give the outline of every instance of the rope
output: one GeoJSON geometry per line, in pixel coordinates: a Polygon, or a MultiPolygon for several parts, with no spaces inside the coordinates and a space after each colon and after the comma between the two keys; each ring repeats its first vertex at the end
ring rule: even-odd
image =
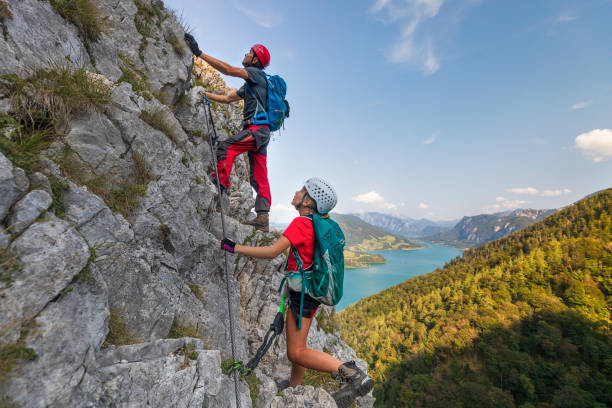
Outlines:
{"type": "Polygon", "coordinates": [[[284,318],[283,313],[286,294],[283,294],[280,309],[264,337],[264,341],[257,351],[255,356],[245,364],[241,361],[234,361],[229,367],[228,372],[237,372],[244,377],[250,375],[258,365],[260,361],[273,343],[275,338],[282,333],[284,326],[284,318]]]}
{"type": "MultiPolygon", "coordinates": [[[[204,103],[207,107],[209,120],[212,128],[212,134],[209,129],[210,146],[213,163],[215,171],[221,219],[223,236],[226,237],[225,217],[221,200],[221,188],[218,171],[216,157],[213,146],[218,140],[212,114],[210,100],[204,95],[204,103]]],[[[228,253],[224,251],[225,271],[228,309],[230,328],[231,349],[232,353],[232,360],[236,361],[235,343],[234,336],[234,327],[230,295],[229,268],[228,253]]],[[[237,408],[241,408],[238,391],[238,373],[234,369],[233,373],[236,402],[237,408]]]]}

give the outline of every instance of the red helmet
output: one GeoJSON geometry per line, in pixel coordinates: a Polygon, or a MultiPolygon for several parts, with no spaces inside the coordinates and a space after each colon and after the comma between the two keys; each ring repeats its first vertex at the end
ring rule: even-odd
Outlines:
{"type": "Polygon", "coordinates": [[[268,50],[264,45],[260,44],[256,44],[251,48],[261,63],[263,68],[267,67],[269,65],[270,61],[270,54],[268,50]]]}

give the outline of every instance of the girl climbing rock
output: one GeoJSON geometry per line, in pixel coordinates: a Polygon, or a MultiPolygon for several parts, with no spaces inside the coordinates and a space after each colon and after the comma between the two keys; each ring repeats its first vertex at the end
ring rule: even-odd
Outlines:
{"type": "MultiPolygon", "coordinates": [[[[333,396],[339,408],[350,406],[356,397],[366,395],[373,387],[373,381],[352,361],[344,363],[323,351],[307,348],[307,336],[314,316],[321,303],[305,293],[302,307],[301,328],[299,330],[300,303],[301,293],[289,290],[289,306],[286,319],[287,356],[292,363],[291,376],[288,386],[295,387],[302,383],[306,368],[330,373],[344,384],[333,396]]],[[[295,194],[291,204],[295,207],[299,214],[290,224],[279,239],[273,245],[256,247],[237,244],[228,238],[222,240],[221,245],[224,250],[258,258],[270,259],[276,257],[289,248],[296,248],[304,270],[312,268],[315,251],[315,235],[311,216],[315,212],[327,218],[329,212],[337,203],[337,194],[328,182],[318,178],[311,178],[295,194]]],[[[286,273],[298,271],[298,266],[290,250],[286,273]]]]}

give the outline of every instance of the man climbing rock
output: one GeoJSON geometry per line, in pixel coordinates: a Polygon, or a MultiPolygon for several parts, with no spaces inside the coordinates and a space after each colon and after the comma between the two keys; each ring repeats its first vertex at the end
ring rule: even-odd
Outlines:
{"type": "MultiPolygon", "coordinates": [[[[230,175],[234,160],[238,155],[247,152],[250,166],[250,183],[257,194],[255,205],[256,217],[244,224],[252,225],[258,230],[269,231],[269,213],[271,202],[271,195],[267,172],[267,148],[270,138],[270,129],[268,124],[253,124],[256,115],[267,106],[268,92],[266,79],[263,69],[270,63],[270,55],[266,47],[260,44],[256,44],[246,53],[242,62],[243,68],[235,67],[202,52],[193,36],[185,33],[185,40],[195,56],[201,58],[222,74],[241,78],[245,80],[245,84],[238,90],[225,95],[219,95],[208,92],[204,94],[212,101],[220,103],[230,103],[243,99],[244,103],[243,118],[243,130],[228,139],[221,141],[217,149],[217,165],[221,190],[219,194],[219,203],[223,194],[227,194],[230,186],[230,175]]],[[[214,173],[211,177],[216,184],[214,173]]]]}

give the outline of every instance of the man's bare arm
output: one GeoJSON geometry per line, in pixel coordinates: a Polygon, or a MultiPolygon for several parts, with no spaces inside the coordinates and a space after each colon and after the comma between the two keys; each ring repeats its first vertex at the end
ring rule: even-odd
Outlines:
{"type": "Polygon", "coordinates": [[[205,92],[206,97],[212,101],[222,103],[231,103],[239,100],[242,99],[237,93],[236,91],[232,91],[230,94],[226,95],[220,95],[208,92],[205,92]]]}
{"type": "Polygon", "coordinates": [[[245,80],[249,78],[248,73],[244,68],[235,67],[223,61],[217,59],[209,55],[202,53],[199,57],[201,58],[214,68],[223,74],[227,75],[241,78],[245,80]]]}

